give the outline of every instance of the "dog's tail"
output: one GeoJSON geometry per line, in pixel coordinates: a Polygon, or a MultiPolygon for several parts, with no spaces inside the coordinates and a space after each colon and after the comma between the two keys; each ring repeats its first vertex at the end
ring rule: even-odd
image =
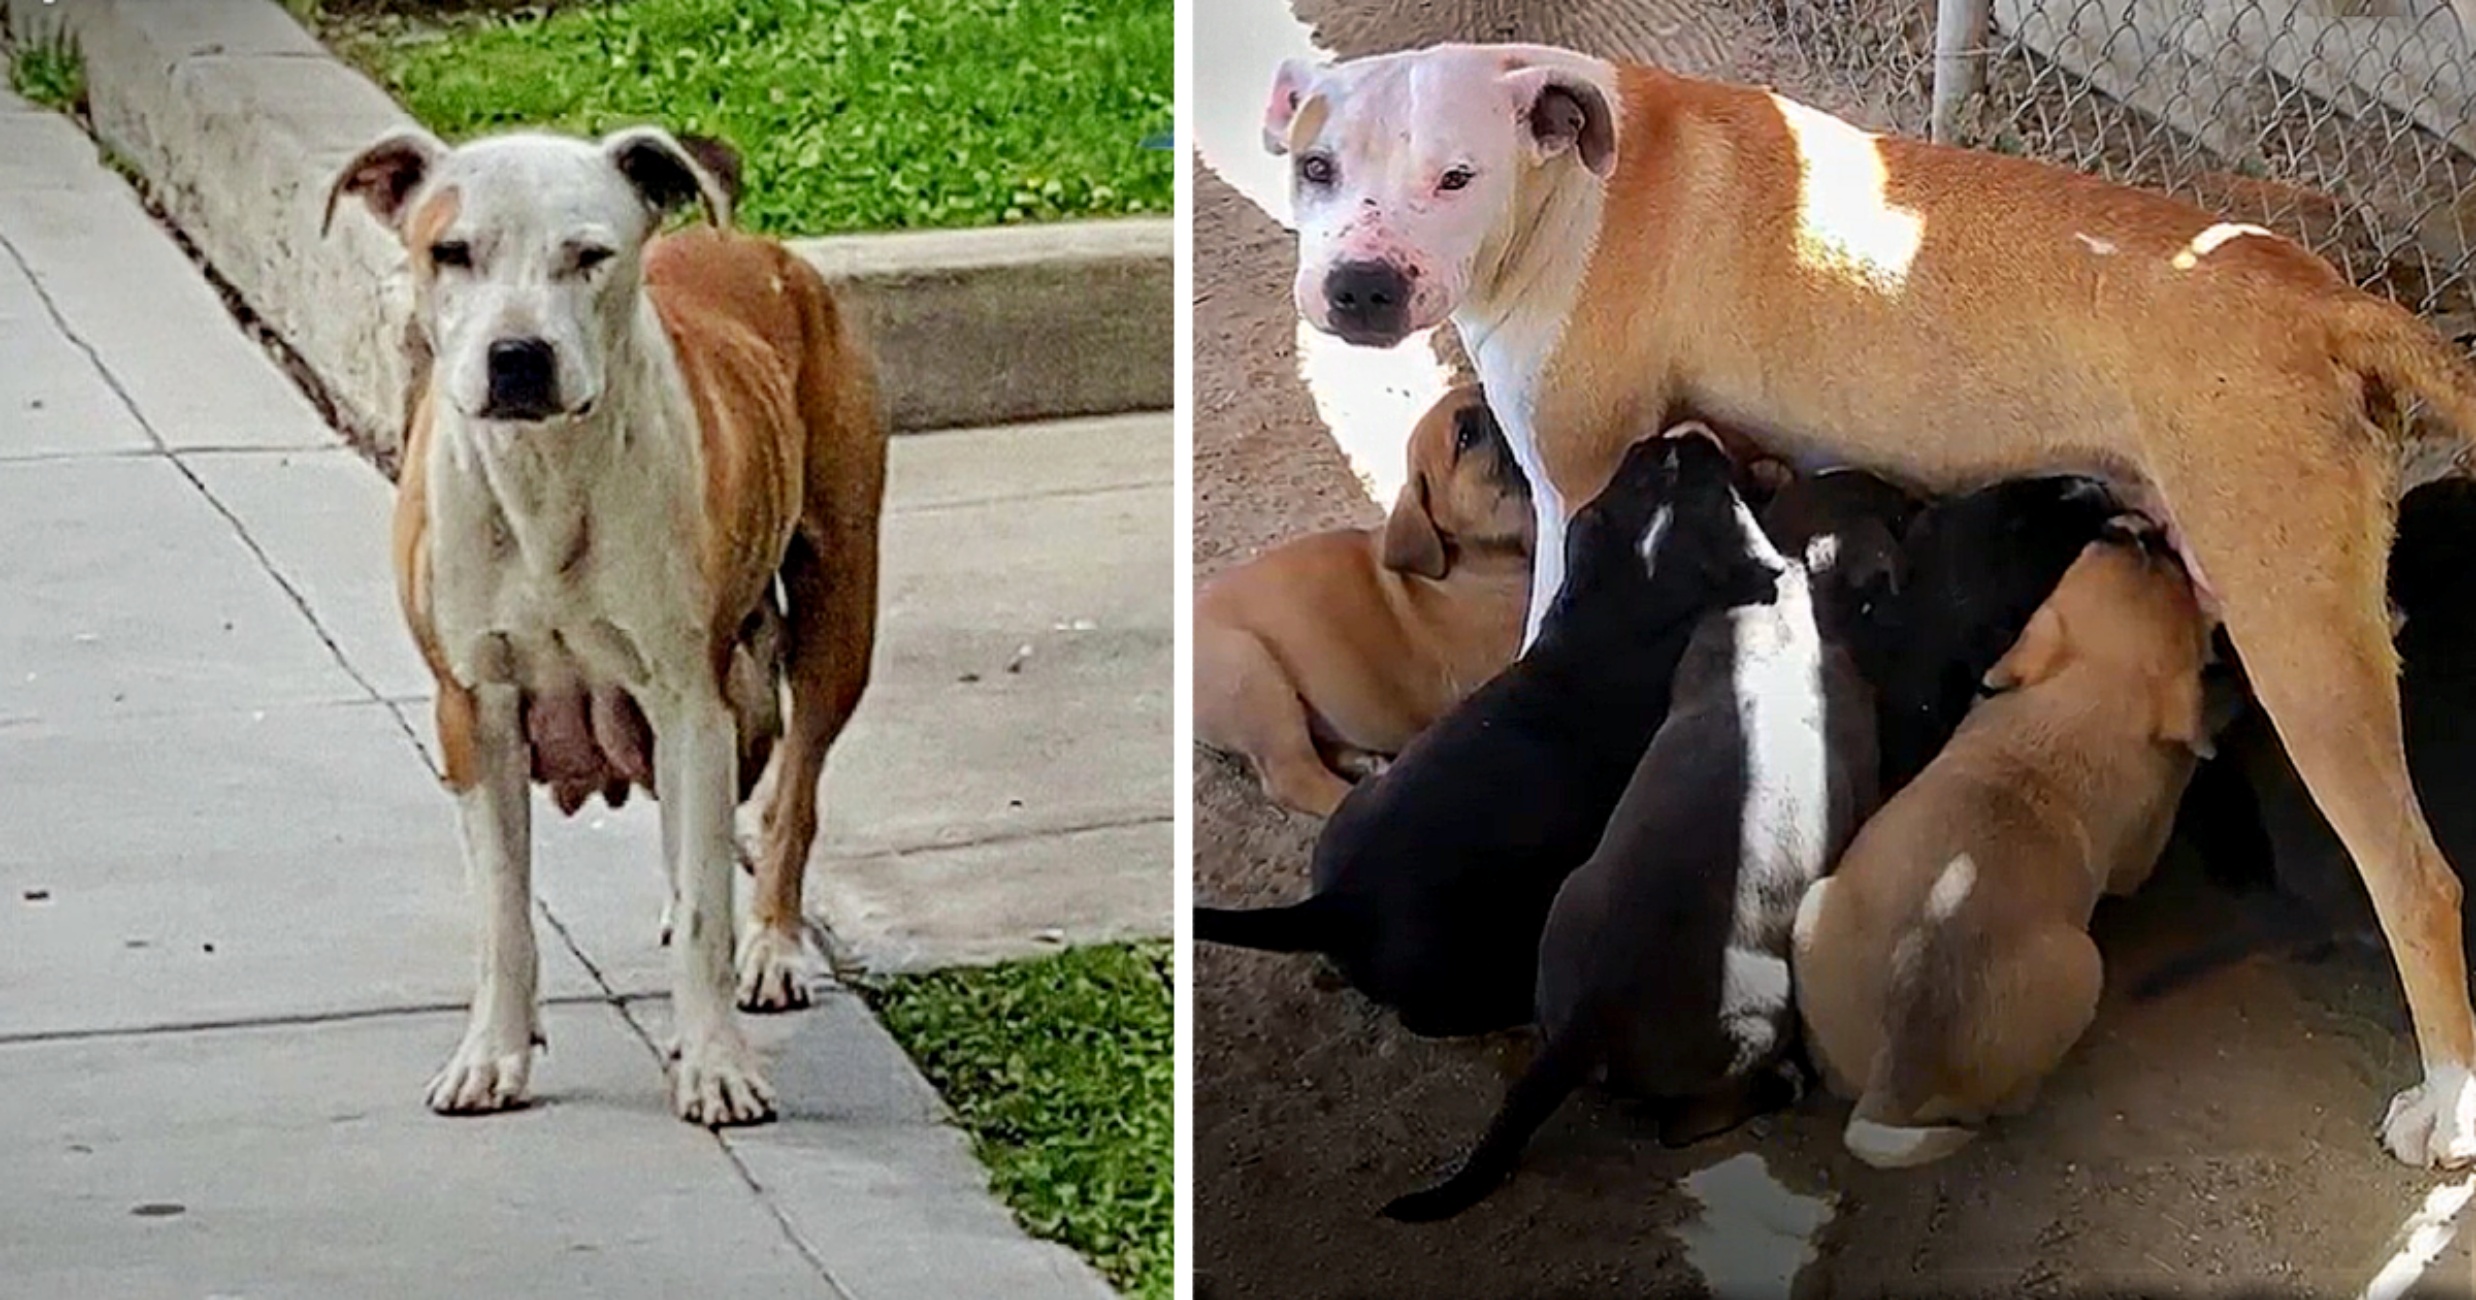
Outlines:
{"type": "Polygon", "coordinates": [[[1939,1002],[1931,990],[1894,990],[1888,1009],[1886,1038],[1875,1057],[1869,1079],[1843,1132],[1844,1146],[1866,1164],[1879,1168],[1910,1168],[1946,1158],[1966,1145],[1976,1136],[1974,1129],[1954,1124],[1920,1122],[1921,1093],[1931,1090],[1922,1077],[1918,1054],[1936,1049],[1946,1025],[1921,1023],[1937,1015],[1932,1005],[1939,1002]]]}
{"type": "Polygon", "coordinates": [[[2332,352],[2342,364],[2379,384],[2402,409],[2410,398],[2421,399],[2443,423],[2449,425],[2464,442],[2476,443],[2476,370],[2429,326],[2395,302],[2361,294],[2344,305],[2332,329],[2332,352]]]}
{"type": "Polygon", "coordinates": [[[1597,1053],[1577,1034],[1549,1038],[1524,1074],[1512,1085],[1500,1109],[1479,1142],[1452,1175],[1429,1188],[1398,1197],[1383,1208],[1384,1216],[1404,1222],[1433,1222],[1452,1217],[1477,1204],[1510,1177],[1528,1140],[1584,1079],[1596,1061],[1597,1053]]]}
{"type": "Polygon", "coordinates": [[[1194,908],[1192,933],[1197,941],[1273,952],[1334,952],[1343,945],[1348,920],[1342,907],[1329,896],[1319,895],[1291,905],[1257,909],[1194,908]]]}

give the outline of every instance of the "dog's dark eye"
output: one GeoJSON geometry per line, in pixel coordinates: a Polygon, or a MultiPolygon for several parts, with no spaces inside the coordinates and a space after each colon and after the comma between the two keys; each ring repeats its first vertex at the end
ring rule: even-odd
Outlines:
{"type": "Polygon", "coordinates": [[[429,251],[430,258],[435,266],[445,268],[469,269],[472,265],[470,244],[464,241],[442,241],[432,245],[429,251]]]}
{"type": "Polygon", "coordinates": [[[1480,432],[1473,422],[1463,421],[1456,430],[1455,451],[1456,456],[1465,455],[1476,448],[1480,441],[1480,432]]]}
{"type": "Polygon", "coordinates": [[[580,274],[588,273],[607,262],[614,256],[614,250],[598,246],[582,246],[574,250],[573,263],[575,270],[580,274]]]}
{"type": "Polygon", "coordinates": [[[1443,192],[1452,192],[1464,189],[1473,181],[1474,175],[1470,169],[1458,166],[1446,170],[1438,180],[1438,189],[1443,192]]]}
{"type": "Polygon", "coordinates": [[[1337,170],[1331,158],[1320,154],[1310,154],[1302,157],[1298,163],[1297,174],[1304,183],[1320,187],[1330,186],[1336,180],[1337,170]]]}

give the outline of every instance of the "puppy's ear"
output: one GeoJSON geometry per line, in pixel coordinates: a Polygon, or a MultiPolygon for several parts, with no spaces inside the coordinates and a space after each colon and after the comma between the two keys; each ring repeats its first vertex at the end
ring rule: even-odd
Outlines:
{"type": "Polygon", "coordinates": [[[1382,562],[1389,570],[1441,580],[1449,572],[1449,562],[1441,534],[1436,526],[1428,505],[1428,488],[1424,474],[1412,473],[1388,518],[1383,541],[1382,562]]]}
{"type": "Polygon", "coordinates": [[[2204,687],[2198,672],[2172,674],[2159,680],[2154,688],[2159,737],[2166,742],[2183,745],[2200,759],[2215,757],[2214,735],[2209,723],[2204,687]]]}
{"type": "Polygon", "coordinates": [[[603,138],[602,150],[655,214],[667,215],[701,200],[710,220],[717,226],[729,226],[733,219],[733,202],[724,182],[708,169],[677,139],[659,127],[624,128],[603,138]]]}
{"type": "Polygon", "coordinates": [[[1613,170],[1616,146],[1615,125],[1609,103],[1599,88],[1569,69],[1535,67],[1519,69],[1507,75],[1506,86],[1541,160],[1572,150],[1589,171],[1603,178],[1613,170]]]}
{"type": "Polygon", "coordinates": [[[1288,153],[1290,132],[1299,110],[1311,96],[1321,67],[1305,60],[1293,58],[1284,61],[1280,66],[1266,103],[1262,127],[1262,138],[1265,149],[1272,155],[1283,156],[1288,153]]]}
{"type": "Polygon", "coordinates": [[[432,133],[413,126],[394,130],[362,150],[341,168],[332,181],[324,203],[320,228],[321,237],[330,233],[338,204],[348,195],[360,198],[375,218],[391,230],[399,230],[407,202],[448,150],[432,133]]]}
{"type": "Polygon", "coordinates": [[[2009,650],[1984,676],[1983,684],[1988,690],[1998,692],[2037,684],[2052,676],[2061,666],[2066,650],[2066,636],[2061,616],[2050,606],[2041,606],[2033,615],[2020,637],[2009,650]]]}

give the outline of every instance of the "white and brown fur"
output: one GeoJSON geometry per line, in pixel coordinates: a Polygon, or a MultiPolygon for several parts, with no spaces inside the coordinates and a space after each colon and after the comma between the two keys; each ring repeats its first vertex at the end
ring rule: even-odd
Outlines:
{"type": "Polygon", "coordinates": [[[2201,685],[2209,632],[2179,565],[2124,534],[2089,544],[1985,681],[1994,694],[1976,704],[1942,751],[1862,829],[1830,875],[1805,894],[1794,924],[1797,997],[1810,1055],[1834,1093],[1856,1099],[1844,1141],[1865,1162],[1890,1168],[1924,1163],[1956,1152],[1990,1116],[2019,1113],[2092,1020],[2102,985],[2102,962],[2086,928],[2101,893],[2130,894],[2154,869],[2207,736],[2201,685]]]}
{"type": "Polygon", "coordinates": [[[1519,469],[1475,386],[1452,390],[1420,419],[1407,442],[1408,478],[1383,530],[1341,529],[1297,539],[1212,578],[1195,596],[1195,728],[1202,744],[1245,758],[1272,800],[1296,811],[1327,817],[1351,788],[1349,780],[1376,771],[1424,729],[1510,662],[1519,641],[1529,583],[1530,504],[1519,469]]]}
{"type": "Polygon", "coordinates": [[[1772,93],[1532,46],[1444,46],[1280,73],[1267,106],[1266,139],[1293,160],[1301,309],[1312,323],[1376,346],[1450,318],[1532,483],[1538,519],[1532,607],[1561,584],[1559,538],[1570,503],[1590,498],[1634,431],[1687,411],[1740,429],[1795,460],[1856,463],[1935,493],[2048,471],[2096,473],[2162,523],[2247,667],[2258,698],[2368,887],[2411,1007],[2425,1077],[2391,1103],[2383,1143],[2410,1164],[2457,1166],[2476,1159],[2476,1032],[2460,938],[2460,883],[2439,852],[2407,776],[2383,582],[2407,408],[2417,401],[2462,439],[2476,433],[2476,371],[2407,310],[2363,293],[2298,245],[2175,200],[2025,160],[1875,135],[1772,93]]]}
{"type": "Polygon", "coordinates": [[[433,674],[444,783],[454,795],[469,877],[481,898],[479,984],[465,1038],[427,1089],[434,1110],[467,1114],[522,1104],[539,1035],[538,960],[532,915],[529,779],[543,780],[563,809],[640,784],[655,792],[680,937],[673,945],[674,1107],[681,1118],[713,1126],[769,1119],[775,1098],[732,1011],[801,1005],[814,958],[805,945],[801,895],[824,757],[864,690],[873,638],[885,443],[872,366],[818,275],[774,242],[714,229],[658,234],[664,217],[697,203],[727,226],[729,184],[660,129],[631,128],[597,141],[517,133],[450,148],[417,128],[390,133],[341,169],[326,209],[355,197],[404,243],[416,296],[416,329],[434,356],[410,408],[393,544],[404,615],[433,674]],[[751,923],[742,937],[733,908],[734,813],[778,732],[751,923]]]}

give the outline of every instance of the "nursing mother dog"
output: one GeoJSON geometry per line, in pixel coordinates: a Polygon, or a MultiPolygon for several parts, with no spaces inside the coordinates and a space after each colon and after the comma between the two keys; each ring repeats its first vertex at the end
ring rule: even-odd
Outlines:
{"type": "Polygon", "coordinates": [[[598,791],[615,804],[640,784],[655,791],[675,907],[673,1104],[681,1119],[713,1126],[769,1120],[776,1101],[732,1009],[779,1009],[805,1002],[800,902],[826,752],[861,698],[874,636],[877,530],[887,454],[873,371],[820,276],[776,243],[718,229],[656,234],[664,217],[699,204],[727,227],[730,183],[660,129],[630,128],[598,141],[515,133],[450,148],[416,128],[385,136],[347,164],[335,180],[327,210],[356,197],[408,250],[418,328],[433,357],[411,411],[393,534],[402,608],[436,682],[438,743],[481,913],[481,976],[464,1039],[428,1087],[429,1106],[448,1114],[493,1111],[524,1102],[539,1031],[528,782],[544,781],[568,811],[598,791]],[[770,755],[777,766],[757,861],[753,925],[736,939],[733,815],[770,755]]]}
{"type": "Polygon", "coordinates": [[[1285,64],[1266,103],[1265,143],[1290,160],[1299,251],[1296,302],[1307,321],[1352,342],[1381,347],[1450,319],[1535,490],[1534,622],[1558,586],[1566,512],[1599,490],[1631,436],[1688,413],[1743,429],[1770,452],[1806,462],[1852,462],[1937,493],[2048,471],[2097,473],[2165,526],[2305,782],[2367,884],[2413,1015],[2425,1077],[2391,1102],[2380,1135],[2399,1160],[2442,1167],[2476,1162],[2476,1036],[2460,939],[2459,883],[2436,847],[2407,776],[2383,580],[2406,407],[2419,399],[2463,438],[2476,430],[2476,374],[2409,312],[2363,293],[2299,246],[2179,202],[2024,160],[1875,136],[1779,95],[1536,46],[1442,46],[1324,66],[1285,64]]]}

